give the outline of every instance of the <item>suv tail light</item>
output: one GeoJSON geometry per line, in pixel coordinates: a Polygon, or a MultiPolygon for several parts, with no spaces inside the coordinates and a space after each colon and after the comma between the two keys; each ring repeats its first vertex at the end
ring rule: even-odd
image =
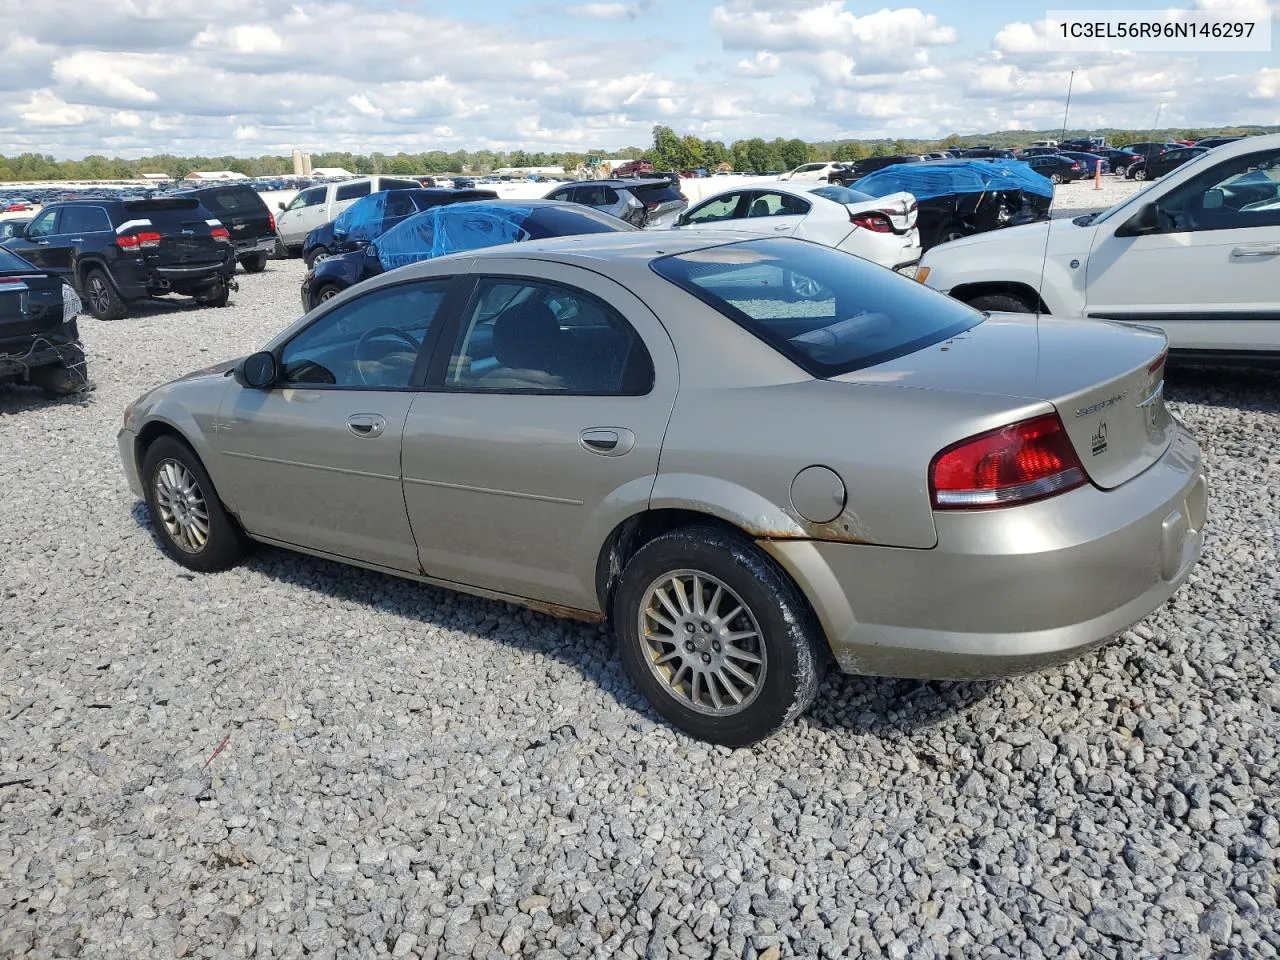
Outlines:
{"type": "Polygon", "coordinates": [[[224,226],[215,226],[210,230],[210,235],[215,241],[230,242],[231,238],[229,230],[224,226]]]}
{"type": "Polygon", "coordinates": [[[121,250],[135,251],[141,248],[154,248],[159,246],[162,239],[160,233],[152,231],[143,231],[137,233],[118,236],[115,242],[121,250]]]}
{"type": "Polygon", "coordinates": [[[1080,163],[1078,162],[1073,162],[1071,168],[1073,170],[1079,170],[1080,168],[1080,163]]]}
{"type": "Polygon", "coordinates": [[[271,211],[268,211],[268,222],[270,231],[274,233],[277,228],[276,221],[274,215],[271,211]]]}
{"type": "Polygon", "coordinates": [[[882,212],[874,212],[872,213],[850,214],[850,221],[853,226],[862,228],[879,233],[890,233],[894,231],[888,215],[882,212]]]}
{"type": "Polygon", "coordinates": [[[1085,472],[1057,413],[1038,417],[969,438],[945,449],[935,456],[930,467],[931,498],[935,509],[980,508],[1021,504],[1051,496],[1083,485],[1086,481],[1085,472]]]}

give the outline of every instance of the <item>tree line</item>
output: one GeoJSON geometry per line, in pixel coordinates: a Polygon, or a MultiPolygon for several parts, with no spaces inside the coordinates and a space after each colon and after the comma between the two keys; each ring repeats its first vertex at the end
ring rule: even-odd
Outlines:
{"type": "MultiPolygon", "coordinates": [[[[384,174],[487,173],[500,168],[556,167],[573,174],[592,161],[607,159],[646,159],[662,170],[728,169],[761,173],[788,170],[806,162],[853,161],[872,156],[921,153],[984,144],[1006,149],[1042,139],[1061,139],[1063,131],[1009,131],[964,135],[954,133],[940,139],[856,139],[810,142],[797,138],[752,138],[729,143],[679,134],[671,126],[654,126],[651,146],[571,152],[465,150],[359,154],[348,152],[313,153],[312,167],[340,167],[357,174],[384,174]]],[[[269,155],[256,157],[155,155],[133,160],[92,155],[76,160],[57,160],[48,154],[26,153],[12,157],[0,156],[0,181],[133,179],[152,172],[180,178],[195,170],[231,170],[251,177],[292,176],[292,157],[269,155]]],[[[1105,135],[1113,147],[1141,141],[1193,139],[1214,135],[1242,135],[1280,132],[1280,126],[1242,126],[1213,128],[1142,130],[1105,129],[1092,131],[1068,129],[1065,136],[1105,135]]]]}

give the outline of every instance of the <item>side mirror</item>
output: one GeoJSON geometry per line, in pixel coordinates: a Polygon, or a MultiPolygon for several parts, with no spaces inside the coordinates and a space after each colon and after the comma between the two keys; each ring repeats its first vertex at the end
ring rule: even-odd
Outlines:
{"type": "Polygon", "coordinates": [[[1122,237],[1131,237],[1151,234],[1160,231],[1160,221],[1158,208],[1156,202],[1150,202],[1143,205],[1139,210],[1117,229],[1116,235],[1122,237]]]}
{"type": "Polygon", "coordinates": [[[281,200],[278,204],[278,208],[281,212],[286,210],[286,204],[281,200]]]}
{"type": "Polygon", "coordinates": [[[243,387],[262,390],[269,389],[278,379],[278,368],[275,356],[269,351],[260,351],[245,358],[236,365],[233,370],[234,379],[243,387]]]}

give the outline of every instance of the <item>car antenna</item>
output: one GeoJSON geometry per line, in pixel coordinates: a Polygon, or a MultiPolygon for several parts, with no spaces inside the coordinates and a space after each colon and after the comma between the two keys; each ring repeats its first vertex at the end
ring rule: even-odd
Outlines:
{"type": "MultiPolygon", "coordinates": [[[[1042,261],[1042,265],[1037,292],[1037,300],[1035,307],[1037,327],[1040,319],[1042,298],[1052,226],[1053,212],[1057,192],[1055,186],[1050,202],[1046,224],[1046,233],[1042,261]]],[[[1069,78],[1063,122],[1059,142],[1060,147],[1065,140],[1074,74],[1072,69],[1069,78]]]]}

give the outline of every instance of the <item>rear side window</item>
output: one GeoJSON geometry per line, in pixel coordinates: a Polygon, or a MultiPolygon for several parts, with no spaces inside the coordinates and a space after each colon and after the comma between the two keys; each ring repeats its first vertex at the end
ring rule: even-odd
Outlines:
{"type": "Polygon", "coordinates": [[[578,203],[593,207],[600,207],[611,206],[617,203],[619,199],[617,192],[610,187],[603,185],[592,185],[578,188],[575,194],[575,199],[578,203]]]}
{"type": "Polygon", "coordinates": [[[350,200],[369,195],[371,191],[371,186],[370,181],[364,181],[341,185],[337,189],[335,193],[335,201],[343,201],[350,200]]]}
{"type": "Polygon", "coordinates": [[[731,244],[659,258],[650,265],[654,271],[734,321],[818,378],[835,376],[905,355],[963,332],[983,321],[982,313],[883,267],[827,247],[788,239],[772,238],[731,244]]]}
{"type": "Polygon", "coordinates": [[[104,209],[100,207],[67,207],[63,209],[60,229],[62,233],[74,234],[111,231],[112,227],[109,219],[104,209]]]}

